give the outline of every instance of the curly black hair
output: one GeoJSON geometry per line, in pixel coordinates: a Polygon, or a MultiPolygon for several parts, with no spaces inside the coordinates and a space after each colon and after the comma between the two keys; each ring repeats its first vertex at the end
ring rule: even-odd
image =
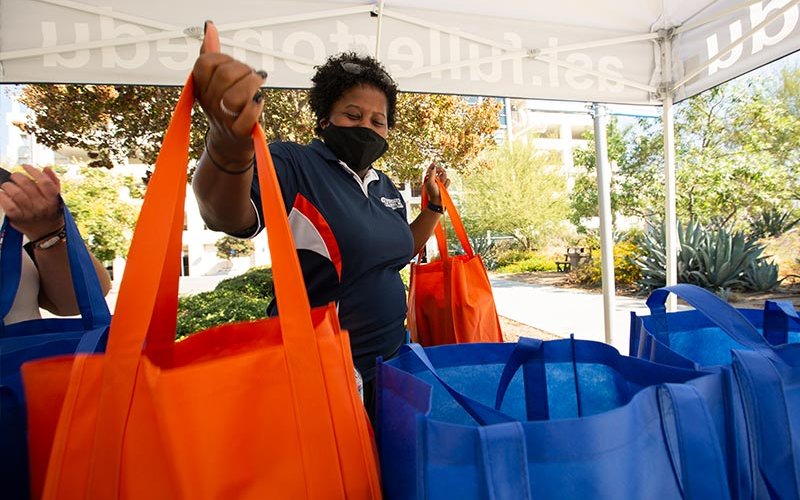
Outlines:
{"type": "Polygon", "coordinates": [[[389,129],[394,128],[397,93],[397,88],[396,84],[377,60],[369,56],[360,55],[354,52],[346,52],[330,56],[323,65],[315,67],[317,71],[312,78],[313,85],[310,91],[309,97],[310,105],[316,116],[316,125],[315,130],[318,135],[322,132],[320,121],[329,118],[334,104],[347,91],[356,86],[364,84],[372,86],[383,92],[387,100],[387,125],[389,129]]]}

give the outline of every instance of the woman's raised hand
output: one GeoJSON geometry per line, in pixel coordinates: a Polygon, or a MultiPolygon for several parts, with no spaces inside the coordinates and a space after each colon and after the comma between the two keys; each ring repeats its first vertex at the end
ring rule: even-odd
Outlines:
{"type": "Polygon", "coordinates": [[[48,167],[41,170],[30,165],[21,165],[27,174],[17,172],[13,173],[9,182],[3,183],[0,189],[0,205],[12,226],[30,239],[34,240],[57,230],[64,224],[60,200],[60,182],[54,171],[48,167]]]}
{"type": "Polygon", "coordinates": [[[208,119],[210,128],[207,147],[213,150],[215,158],[223,158],[227,160],[241,159],[244,163],[252,158],[253,150],[250,134],[257,121],[263,107],[263,96],[259,90],[266,80],[267,74],[264,70],[257,70],[220,52],[219,32],[213,22],[206,21],[204,38],[200,51],[200,55],[196,61],[193,70],[196,97],[208,119]]]}

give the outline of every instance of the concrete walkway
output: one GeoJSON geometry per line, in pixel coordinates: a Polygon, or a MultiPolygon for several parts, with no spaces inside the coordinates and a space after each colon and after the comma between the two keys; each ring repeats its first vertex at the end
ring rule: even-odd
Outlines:
{"type": "MultiPolygon", "coordinates": [[[[496,278],[491,278],[491,283],[493,288],[497,310],[500,315],[559,336],[568,337],[572,332],[576,338],[604,342],[603,299],[602,294],[545,285],[531,284],[496,278]]],[[[617,296],[612,328],[612,344],[625,355],[628,351],[630,312],[634,310],[638,314],[649,314],[644,298],[636,298],[617,296]]]]}

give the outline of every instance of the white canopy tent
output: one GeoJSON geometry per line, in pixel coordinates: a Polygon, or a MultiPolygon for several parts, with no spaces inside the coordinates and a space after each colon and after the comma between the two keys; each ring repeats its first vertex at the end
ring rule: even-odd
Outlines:
{"type": "Polygon", "coordinates": [[[386,65],[404,91],[580,101],[592,103],[597,141],[606,342],[611,342],[614,284],[610,207],[610,171],[605,150],[605,111],[598,103],[644,104],[663,106],[665,154],[668,285],[677,281],[673,104],[800,49],[800,0],[646,0],[623,2],[616,0],[507,1],[449,0],[349,0],[318,2],[299,0],[230,0],[226,2],[195,0],[0,0],[0,83],[61,82],[181,85],[197,54],[204,19],[214,19],[221,33],[223,50],[270,72],[269,87],[307,88],[314,67],[330,54],[349,49],[375,54],[386,65]]]}

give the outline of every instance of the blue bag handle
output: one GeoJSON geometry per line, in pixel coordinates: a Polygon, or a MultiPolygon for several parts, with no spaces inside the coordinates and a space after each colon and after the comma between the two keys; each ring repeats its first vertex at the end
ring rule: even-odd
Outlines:
{"type": "MultiPolygon", "coordinates": [[[[75,222],[69,211],[61,199],[66,235],[66,244],[73,286],[78,304],[83,325],[86,331],[99,330],[101,336],[103,328],[110,324],[111,316],[96,273],[93,262],[75,222]]],[[[0,318],[4,318],[10,310],[20,284],[22,257],[22,235],[10,225],[8,218],[6,218],[0,231],[0,274],[3,278],[0,284],[0,318]]],[[[90,339],[81,339],[80,348],[89,347],[93,343],[91,350],[98,344],[90,339]]],[[[5,325],[0,320],[0,337],[5,335],[5,325]]]]}
{"type": "Polygon", "coordinates": [[[690,385],[667,383],[660,386],[657,393],[663,433],[670,452],[670,457],[677,481],[681,489],[683,498],[694,499],[730,498],[724,459],[712,418],[702,397],[696,388],[690,385]]]}
{"type": "Polygon", "coordinates": [[[672,286],[659,288],[651,293],[646,302],[653,319],[663,332],[667,331],[667,317],[665,303],[669,293],[673,293],[684,300],[716,325],[738,343],[753,350],[764,352],[771,352],[771,347],[758,331],[737,309],[710,292],[694,285],[684,284],[678,284],[672,286]]]}
{"type": "Polygon", "coordinates": [[[777,368],[767,357],[757,352],[734,350],[732,366],[743,402],[745,417],[753,458],[756,463],[762,479],[767,483],[767,487],[779,498],[800,498],[799,473],[794,452],[798,447],[798,436],[794,435],[782,380],[777,368]]]}
{"type": "Polygon", "coordinates": [[[444,380],[440,376],[436,369],[432,364],[421,346],[415,342],[402,347],[409,350],[422,362],[425,367],[453,398],[475,421],[481,425],[487,425],[501,423],[514,422],[518,421],[504,413],[494,409],[461,393],[451,386],[444,380]]]}
{"type": "Polygon", "coordinates": [[[769,343],[773,345],[780,345],[788,343],[789,323],[789,318],[800,319],[800,318],[791,301],[776,301],[766,300],[764,308],[764,313],[763,330],[764,336],[769,343]]]}
{"type": "Polygon", "coordinates": [[[539,339],[520,337],[509,358],[499,381],[495,403],[495,409],[500,410],[505,395],[510,383],[521,365],[525,373],[526,409],[528,420],[545,420],[549,419],[548,399],[545,367],[543,355],[543,341],[539,339]],[[528,380],[542,381],[544,383],[528,383],[528,380]]]}
{"type": "Polygon", "coordinates": [[[519,421],[495,425],[479,427],[478,432],[481,449],[481,464],[486,482],[488,498],[495,500],[529,500],[533,499],[532,491],[530,482],[525,433],[523,426],[519,421]]]}

